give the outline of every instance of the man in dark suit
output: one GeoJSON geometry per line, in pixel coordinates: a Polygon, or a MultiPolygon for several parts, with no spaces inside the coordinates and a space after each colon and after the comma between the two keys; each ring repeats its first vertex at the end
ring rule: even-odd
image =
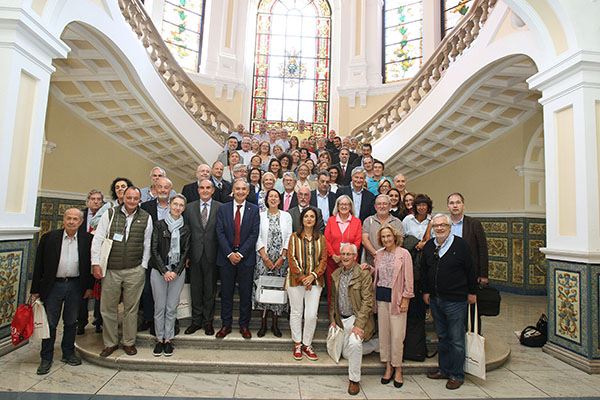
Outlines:
{"type": "Polygon", "coordinates": [[[205,164],[200,164],[197,168],[195,174],[197,178],[197,181],[187,184],[183,187],[181,192],[186,198],[188,204],[199,199],[198,190],[199,182],[204,179],[210,179],[211,174],[211,170],[209,165],[205,164]]]}
{"type": "Polygon", "coordinates": [[[212,199],[214,188],[213,182],[209,179],[204,179],[199,182],[198,192],[200,199],[187,205],[184,215],[185,224],[189,226],[191,231],[190,256],[189,266],[192,302],[192,324],[186,329],[185,334],[192,334],[203,327],[206,335],[214,335],[213,321],[215,308],[215,300],[217,292],[217,282],[218,272],[216,264],[218,241],[216,234],[216,227],[217,213],[222,203],[212,199]]]}
{"type": "Polygon", "coordinates": [[[228,199],[232,191],[232,184],[226,180],[223,179],[224,167],[223,163],[217,161],[213,164],[212,173],[212,177],[213,183],[215,187],[215,192],[212,198],[224,204],[228,199]]]}
{"type": "Polygon", "coordinates": [[[39,298],[43,301],[47,315],[50,334],[50,338],[43,339],[41,349],[41,363],[37,371],[38,375],[48,374],[52,364],[57,327],[62,311],[63,327],[63,336],[61,345],[62,353],[62,361],[72,366],[81,365],[81,360],[74,354],[74,347],[77,325],[77,319],[82,297],[91,297],[93,281],[91,275],[90,252],[92,235],[86,232],[77,232],[83,221],[83,216],[81,210],[74,208],[66,209],[63,219],[64,229],[49,232],[42,236],[37,249],[31,289],[31,293],[34,298],[39,298]]]}
{"type": "MultiPolygon", "coordinates": [[[[488,284],[488,250],[485,232],[480,221],[472,217],[464,215],[464,208],[465,206],[463,194],[456,192],[451,194],[447,198],[447,209],[449,210],[452,223],[451,230],[451,234],[463,238],[469,245],[473,259],[473,263],[478,283],[483,284],[488,284]]],[[[478,321],[479,333],[481,333],[482,325],[480,316],[478,314],[478,321]]],[[[474,306],[471,305],[472,317],[474,320],[474,306]]]]}
{"type": "Polygon", "coordinates": [[[363,143],[361,147],[361,156],[356,158],[353,163],[352,161],[352,167],[356,167],[359,166],[363,167],[363,159],[366,157],[372,156],[372,145],[369,143],[363,143]]]}
{"type": "Polygon", "coordinates": [[[246,339],[250,339],[252,335],[248,328],[251,315],[251,302],[254,267],[256,263],[256,252],[255,248],[259,233],[260,220],[258,207],[246,200],[249,190],[249,185],[244,179],[235,179],[233,185],[234,201],[223,204],[217,213],[216,232],[219,244],[219,250],[217,256],[217,264],[220,270],[221,288],[221,318],[223,325],[215,337],[222,339],[232,331],[233,297],[236,279],[239,285],[240,305],[240,316],[238,320],[242,336],[246,339]]]}
{"type": "Polygon", "coordinates": [[[363,222],[369,216],[375,214],[374,202],[375,204],[375,196],[370,192],[364,188],[366,176],[366,172],[364,168],[360,167],[355,167],[352,171],[352,180],[351,185],[339,188],[336,194],[338,198],[343,195],[348,195],[353,201],[355,209],[355,217],[359,218],[363,222]]]}
{"type": "Polygon", "coordinates": [[[322,212],[322,216],[325,227],[329,218],[329,217],[333,215],[333,210],[335,206],[336,194],[330,191],[330,174],[326,171],[322,171],[318,173],[317,182],[317,189],[312,191],[311,190],[310,205],[318,209],[322,212]]]}
{"type": "Polygon", "coordinates": [[[349,161],[349,157],[350,153],[348,148],[342,148],[339,153],[339,163],[336,164],[340,170],[340,174],[339,181],[342,186],[346,186],[350,184],[351,180],[352,172],[352,167],[349,161]]]}
{"type": "MultiPolygon", "coordinates": [[[[248,169],[246,165],[239,163],[234,168],[234,179],[243,179],[247,181],[247,177],[248,169]]],[[[254,204],[258,203],[257,202],[255,185],[249,184],[250,189],[246,200],[254,204]]],[[[229,194],[224,198],[219,201],[222,203],[233,201],[233,193],[229,189],[229,194]]],[[[230,183],[226,181],[222,182],[230,183]]]]}
{"type": "Polygon", "coordinates": [[[284,192],[280,194],[280,203],[279,208],[284,211],[288,211],[298,205],[298,198],[295,189],[294,191],[297,180],[295,173],[290,171],[284,173],[282,180],[284,188],[284,192]]]}
{"type": "Polygon", "coordinates": [[[488,284],[488,253],[487,242],[485,232],[480,221],[474,218],[464,215],[464,208],[465,206],[463,194],[457,192],[450,194],[447,198],[447,207],[450,213],[452,223],[451,232],[453,235],[461,237],[467,241],[471,250],[474,262],[475,271],[478,278],[478,283],[483,284],[488,284]]]}
{"type": "Polygon", "coordinates": [[[311,198],[311,190],[307,187],[303,187],[298,190],[298,206],[290,209],[288,211],[292,218],[292,228],[294,232],[298,231],[300,224],[300,217],[301,213],[304,209],[309,207],[314,209],[317,215],[316,227],[318,228],[321,233],[324,233],[325,227],[324,225],[322,213],[320,209],[316,207],[312,207],[310,204],[311,198]]]}
{"type": "MultiPolygon", "coordinates": [[[[83,209],[83,221],[78,230],[78,233],[91,233],[93,229],[90,225],[90,222],[104,203],[103,195],[101,191],[94,189],[88,193],[86,201],[87,208],[83,209]]],[[[85,328],[88,323],[89,312],[88,311],[88,298],[82,298],[78,320],[77,334],[81,335],[85,333],[85,328]]],[[[95,325],[96,332],[100,333],[102,329],[102,321],[100,313],[100,303],[98,299],[95,303],[94,312],[94,320],[93,325],[95,325]]]]}

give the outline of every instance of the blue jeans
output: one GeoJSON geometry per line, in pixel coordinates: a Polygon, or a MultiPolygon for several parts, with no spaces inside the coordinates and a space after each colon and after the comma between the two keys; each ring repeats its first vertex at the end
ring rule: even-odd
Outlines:
{"type": "Polygon", "coordinates": [[[467,301],[457,302],[445,301],[438,297],[430,297],[430,306],[435,325],[436,333],[439,339],[438,350],[439,367],[441,373],[449,378],[462,382],[464,381],[465,343],[465,323],[467,311],[467,301]]]}
{"type": "Polygon", "coordinates": [[[64,282],[56,282],[53,284],[49,294],[45,300],[44,304],[48,320],[50,338],[42,340],[41,352],[40,353],[42,360],[52,361],[56,336],[56,329],[62,312],[63,324],[63,336],[61,346],[63,357],[69,357],[74,355],[74,345],[77,325],[77,321],[82,295],[79,278],[64,282]]]}

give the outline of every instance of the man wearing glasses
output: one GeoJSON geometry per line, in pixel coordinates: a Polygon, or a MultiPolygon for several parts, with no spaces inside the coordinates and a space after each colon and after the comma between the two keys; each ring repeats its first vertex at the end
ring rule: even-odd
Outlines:
{"type": "Polygon", "coordinates": [[[450,390],[458,389],[464,383],[465,337],[465,320],[467,312],[467,305],[476,303],[477,278],[471,253],[469,246],[465,240],[451,234],[451,220],[449,216],[442,214],[437,214],[433,219],[432,225],[435,237],[429,240],[423,248],[422,269],[422,282],[424,302],[430,306],[439,340],[438,350],[439,354],[439,369],[428,373],[428,379],[447,379],[446,388],[450,390]]]}

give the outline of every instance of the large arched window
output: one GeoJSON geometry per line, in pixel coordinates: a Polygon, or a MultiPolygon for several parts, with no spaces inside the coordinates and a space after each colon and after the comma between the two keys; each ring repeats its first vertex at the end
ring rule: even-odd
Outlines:
{"type": "Polygon", "coordinates": [[[265,120],[273,127],[282,127],[292,131],[296,130],[298,121],[303,119],[306,123],[306,129],[319,135],[325,135],[328,129],[329,117],[330,45],[331,39],[331,10],[327,0],[261,0],[258,6],[252,100],[251,129],[256,133],[261,120],[265,120]]]}
{"type": "Polygon", "coordinates": [[[205,0],[164,0],[162,31],[162,36],[174,56],[184,69],[195,72],[199,70],[205,0]]]}
{"type": "Polygon", "coordinates": [[[423,7],[422,0],[385,0],[383,9],[384,17],[383,33],[384,53],[383,76],[384,83],[395,82],[413,77],[421,67],[422,56],[423,18],[423,7]]]}
{"type": "Polygon", "coordinates": [[[448,31],[455,27],[459,22],[466,14],[472,5],[473,0],[442,0],[443,13],[442,18],[442,36],[446,35],[448,31]]]}

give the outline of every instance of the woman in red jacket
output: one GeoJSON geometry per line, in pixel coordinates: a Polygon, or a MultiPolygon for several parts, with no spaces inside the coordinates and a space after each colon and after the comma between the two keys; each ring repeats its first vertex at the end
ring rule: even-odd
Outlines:
{"type": "Polygon", "coordinates": [[[324,235],[327,243],[327,253],[328,251],[326,277],[327,281],[328,303],[328,310],[331,303],[331,274],[338,268],[341,261],[340,250],[341,244],[351,243],[360,248],[362,236],[362,224],[359,218],[354,216],[355,211],[352,199],[346,195],[341,195],[336,201],[332,216],[328,220],[324,235]]]}

